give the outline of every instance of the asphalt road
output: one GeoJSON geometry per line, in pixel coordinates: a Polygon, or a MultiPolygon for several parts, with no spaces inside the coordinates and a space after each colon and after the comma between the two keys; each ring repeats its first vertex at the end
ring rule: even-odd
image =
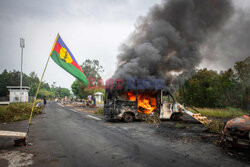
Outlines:
{"type": "Polygon", "coordinates": [[[89,167],[94,166],[157,166],[205,166],[248,166],[240,161],[232,158],[224,153],[221,149],[212,144],[200,142],[185,142],[181,140],[170,139],[161,135],[156,131],[157,127],[155,125],[138,122],[128,124],[120,122],[116,123],[106,122],[102,116],[92,115],[86,112],[79,112],[59,105],[55,103],[50,103],[46,106],[45,113],[32,121],[29,140],[32,145],[25,148],[27,152],[32,153],[33,157],[33,166],[70,166],[74,167],[81,166],[85,166],[89,167]]]}

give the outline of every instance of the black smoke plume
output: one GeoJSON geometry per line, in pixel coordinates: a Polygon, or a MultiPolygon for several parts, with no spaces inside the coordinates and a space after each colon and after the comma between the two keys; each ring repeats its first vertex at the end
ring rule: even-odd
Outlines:
{"type": "Polygon", "coordinates": [[[132,34],[129,40],[121,46],[119,55],[118,56],[118,66],[112,78],[147,78],[164,78],[167,86],[171,86],[176,83],[176,73],[183,77],[188,76],[200,63],[202,59],[200,52],[200,46],[207,38],[211,34],[221,28],[230,17],[233,12],[233,8],[230,0],[163,0],[161,4],[156,5],[151,9],[146,17],[139,18],[135,31],[132,34]]]}

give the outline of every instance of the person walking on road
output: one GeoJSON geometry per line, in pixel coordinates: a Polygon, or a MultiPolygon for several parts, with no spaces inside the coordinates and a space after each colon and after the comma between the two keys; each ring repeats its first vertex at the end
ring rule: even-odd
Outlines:
{"type": "Polygon", "coordinates": [[[96,99],[94,95],[92,99],[93,101],[93,106],[96,107],[96,99]]]}
{"type": "Polygon", "coordinates": [[[45,97],[43,98],[44,106],[45,107],[47,102],[45,97]]]}
{"type": "Polygon", "coordinates": [[[92,96],[90,95],[89,94],[88,99],[89,106],[91,106],[92,102],[92,96]]]}

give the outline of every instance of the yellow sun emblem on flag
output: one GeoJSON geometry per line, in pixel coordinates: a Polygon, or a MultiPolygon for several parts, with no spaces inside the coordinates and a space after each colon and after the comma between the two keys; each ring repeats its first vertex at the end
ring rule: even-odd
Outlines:
{"type": "Polygon", "coordinates": [[[73,61],[70,55],[65,48],[61,47],[60,52],[60,58],[62,59],[67,63],[71,63],[73,61]]]}

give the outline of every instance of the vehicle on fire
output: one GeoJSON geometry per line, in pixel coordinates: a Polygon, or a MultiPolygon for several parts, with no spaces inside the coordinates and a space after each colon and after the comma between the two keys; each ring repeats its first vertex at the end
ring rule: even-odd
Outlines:
{"type": "Polygon", "coordinates": [[[139,119],[143,119],[142,115],[152,116],[154,115],[158,116],[162,119],[181,120],[183,113],[181,109],[173,96],[169,91],[157,90],[142,90],[120,91],[113,89],[105,89],[104,106],[104,114],[107,120],[122,120],[125,122],[131,122],[139,119]]]}

